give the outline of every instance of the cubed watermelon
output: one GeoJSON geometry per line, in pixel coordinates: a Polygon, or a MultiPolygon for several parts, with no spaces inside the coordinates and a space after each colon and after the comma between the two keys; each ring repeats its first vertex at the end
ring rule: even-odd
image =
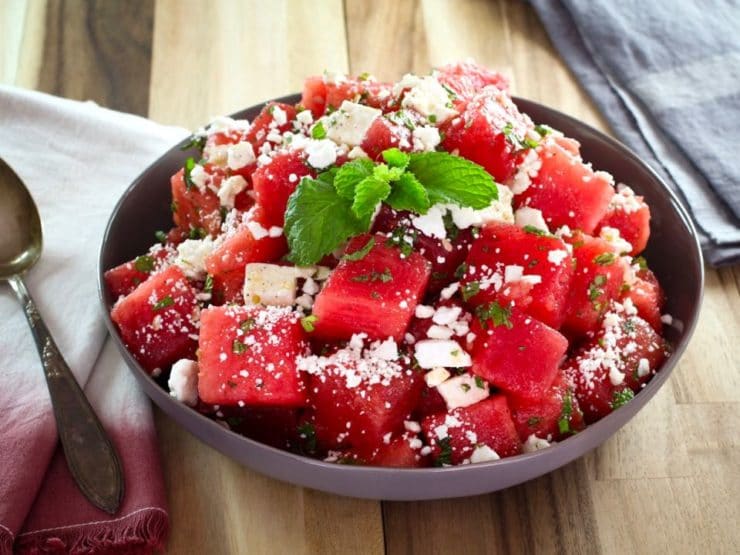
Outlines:
{"type": "Polygon", "coordinates": [[[461,279],[461,290],[467,302],[476,306],[496,300],[502,303],[513,300],[518,308],[551,327],[558,329],[565,318],[566,300],[573,273],[571,258],[563,241],[556,237],[542,233],[539,229],[521,228],[513,224],[490,224],[481,230],[479,239],[474,242],[466,261],[466,266],[461,279]]]}
{"type": "Polygon", "coordinates": [[[588,423],[594,422],[632,399],[659,368],[666,356],[666,346],[663,339],[655,333],[651,326],[637,315],[630,302],[623,305],[615,304],[605,316],[599,333],[576,352],[565,365],[567,378],[574,386],[579,405],[588,423]]]}
{"type": "Polygon", "coordinates": [[[647,321],[656,332],[661,333],[662,329],[661,313],[665,300],[665,295],[656,277],[649,269],[645,268],[638,271],[633,282],[629,286],[622,294],[623,299],[628,298],[632,301],[640,317],[647,321]]]}
{"type": "Polygon", "coordinates": [[[421,468],[429,465],[429,457],[420,454],[423,444],[415,433],[406,432],[393,438],[387,443],[384,440],[369,460],[364,463],[374,466],[402,468],[421,468]]]}
{"type": "Polygon", "coordinates": [[[324,114],[327,108],[338,109],[345,100],[363,104],[382,109],[386,109],[388,105],[392,100],[392,85],[362,77],[354,78],[342,76],[337,78],[330,76],[312,76],[305,79],[302,95],[301,104],[312,112],[313,116],[317,118],[324,114]]]}
{"type": "Polygon", "coordinates": [[[112,297],[116,298],[127,295],[152,275],[162,270],[170,264],[176,253],[175,249],[167,245],[155,244],[147,253],[127,262],[106,271],[104,275],[105,282],[112,297]]]}
{"type": "Polygon", "coordinates": [[[581,158],[565,148],[552,138],[548,138],[536,149],[541,165],[526,189],[515,196],[516,207],[528,206],[541,211],[548,226],[553,229],[568,225],[571,229],[577,229],[591,234],[605,215],[610,201],[614,194],[612,183],[612,177],[604,172],[594,172],[589,164],[584,164],[581,158]]]}
{"type": "Polygon", "coordinates": [[[522,148],[522,141],[533,126],[528,117],[520,113],[507,94],[493,87],[483,90],[469,102],[461,114],[445,123],[442,129],[444,136],[443,145],[446,150],[460,155],[481,165],[499,182],[505,182],[514,176],[517,162],[517,154],[522,148]]]}
{"type": "Polygon", "coordinates": [[[317,317],[314,334],[319,339],[334,341],[346,340],[359,331],[366,333],[370,339],[383,339],[391,336],[398,341],[402,338],[417,305],[424,294],[430,275],[429,263],[419,254],[412,252],[405,256],[399,248],[392,245],[383,234],[359,236],[350,241],[346,252],[354,253],[366,247],[371,240],[373,245],[367,254],[358,260],[343,259],[337,266],[316,298],[313,307],[313,315],[317,317]]]}
{"type": "Polygon", "coordinates": [[[247,140],[251,142],[254,148],[254,152],[258,153],[262,145],[267,141],[268,134],[272,131],[280,134],[293,129],[292,123],[295,119],[297,113],[295,106],[283,103],[273,102],[268,102],[260,113],[252,122],[252,124],[246,136],[247,140]],[[275,117],[277,109],[279,117],[275,117]]]}
{"type": "Polygon", "coordinates": [[[573,254],[576,264],[567,301],[566,315],[562,329],[569,335],[575,338],[581,337],[597,329],[600,319],[612,301],[619,298],[623,283],[625,266],[612,244],[600,238],[591,237],[583,233],[576,233],[566,240],[573,246],[573,254]]]}
{"type": "MultiPolygon", "coordinates": [[[[219,233],[222,222],[222,217],[219,198],[214,190],[207,186],[201,191],[198,187],[186,183],[184,177],[184,170],[180,170],[171,177],[173,219],[175,224],[186,233],[195,234],[196,238],[206,234],[214,236],[219,233]]],[[[210,176],[209,181],[217,191],[224,176],[223,170],[209,166],[207,171],[210,176]]]]}
{"type": "Polygon", "coordinates": [[[435,72],[438,81],[453,90],[463,101],[472,99],[483,87],[492,85],[505,92],[509,87],[509,83],[507,78],[498,72],[490,70],[473,62],[458,62],[441,66],[435,72]]]}
{"type": "Polygon", "coordinates": [[[130,352],[145,369],[152,373],[155,369],[163,370],[169,365],[182,358],[193,358],[197,344],[199,310],[196,298],[196,292],[178,266],[172,266],[161,272],[152,276],[114,306],[111,312],[111,318],[119,328],[123,340],[130,352]]]}
{"type": "Polygon", "coordinates": [[[397,148],[405,152],[411,151],[413,143],[411,130],[409,128],[416,124],[417,118],[414,117],[412,112],[404,110],[400,112],[393,112],[375,119],[368,130],[361,144],[363,151],[373,160],[381,160],[381,155],[384,150],[391,148],[397,148]]]}
{"type": "Polygon", "coordinates": [[[521,398],[514,396],[509,397],[509,404],[517,431],[522,442],[526,441],[530,435],[549,440],[558,440],[563,439],[584,428],[583,416],[572,388],[567,382],[564,373],[560,371],[552,385],[543,397],[535,400],[521,398]]]}
{"type": "Polygon", "coordinates": [[[386,360],[351,347],[340,350],[328,357],[310,357],[300,366],[310,373],[309,397],[312,410],[310,415],[319,447],[324,450],[350,447],[365,459],[372,458],[387,438],[403,430],[403,422],[409,418],[413,408],[417,405],[423,383],[422,374],[409,368],[405,360],[386,360]]]}
{"type": "Polygon", "coordinates": [[[604,227],[619,229],[620,237],[632,245],[632,250],[628,253],[634,257],[645,249],[650,235],[650,210],[642,196],[635,195],[631,188],[620,185],[617,192],[612,198],[606,213],[599,223],[597,231],[604,227]]]}
{"type": "Polygon", "coordinates": [[[220,304],[240,301],[242,297],[246,264],[256,262],[272,262],[277,260],[287,252],[287,244],[283,235],[277,236],[270,235],[263,218],[260,208],[256,207],[246,215],[244,223],[231,234],[226,236],[225,240],[207,257],[205,262],[206,270],[213,280],[213,304],[220,304]]]}
{"type": "Polygon", "coordinates": [[[444,240],[421,233],[411,223],[411,213],[404,211],[396,211],[387,206],[383,205],[375,219],[373,226],[373,232],[381,232],[393,237],[403,237],[406,241],[410,245],[429,261],[431,271],[429,283],[427,289],[427,295],[432,295],[438,293],[453,281],[460,265],[464,262],[474,240],[474,233],[472,228],[458,229],[450,219],[446,220],[447,236],[444,240]]]}
{"type": "Polygon", "coordinates": [[[477,317],[471,325],[471,331],[476,335],[472,352],[473,372],[509,394],[528,399],[540,399],[545,395],[555,379],[560,365],[568,348],[568,340],[555,330],[522,312],[515,307],[503,307],[494,301],[486,305],[481,305],[476,311],[477,317]]]}
{"type": "Polygon", "coordinates": [[[287,307],[231,306],[206,308],[201,315],[201,327],[199,343],[199,396],[204,402],[222,405],[235,405],[240,404],[279,407],[299,407],[304,405],[307,399],[303,376],[297,371],[296,358],[307,350],[307,345],[298,314],[287,307]]]}
{"type": "Polygon", "coordinates": [[[296,150],[277,153],[269,163],[258,168],[252,175],[253,183],[257,204],[260,208],[264,223],[270,226],[277,226],[282,227],[284,223],[284,216],[289,196],[294,192],[301,178],[308,175],[315,176],[315,172],[306,165],[304,152],[296,150]]]}
{"type": "Polygon", "coordinates": [[[422,430],[432,451],[431,455],[436,466],[455,465],[478,460],[493,460],[521,453],[521,443],[516,431],[506,399],[503,395],[497,395],[467,407],[454,409],[448,413],[441,413],[429,416],[422,421],[422,430]]]}

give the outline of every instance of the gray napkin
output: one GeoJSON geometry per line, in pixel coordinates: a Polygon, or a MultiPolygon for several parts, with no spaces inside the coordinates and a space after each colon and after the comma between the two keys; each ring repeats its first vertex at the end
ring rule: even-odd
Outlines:
{"type": "Polygon", "coordinates": [[[609,122],[617,136],[653,167],[680,196],[689,210],[698,229],[705,257],[714,266],[740,262],[740,31],[740,2],[731,0],[707,2],[672,0],[622,0],[530,0],[557,49],[609,122]]]}

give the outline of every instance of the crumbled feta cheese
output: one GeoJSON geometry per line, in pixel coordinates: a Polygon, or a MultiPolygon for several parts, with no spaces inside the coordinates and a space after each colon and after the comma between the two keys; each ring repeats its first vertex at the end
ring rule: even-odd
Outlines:
{"type": "Polygon", "coordinates": [[[348,159],[352,160],[359,159],[369,159],[368,154],[359,146],[354,146],[347,154],[348,159]]]}
{"type": "Polygon", "coordinates": [[[300,111],[296,116],[296,120],[304,125],[309,125],[313,123],[313,116],[311,111],[307,109],[300,111]]]}
{"type": "Polygon", "coordinates": [[[541,211],[527,206],[522,206],[514,213],[516,225],[520,227],[531,226],[549,233],[549,229],[545,221],[541,211]]]}
{"type": "Polygon", "coordinates": [[[536,177],[540,170],[542,163],[539,153],[536,149],[529,149],[522,162],[519,166],[511,184],[511,191],[515,194],[520,194],[527,190],[531,184],[532,178],[536,177]]]}
{"type": "Polygon", "coordinates": [[[459,282],[454,282],[440,292],[440,297],[445,300],[449,300],[459,289],[459,282]]]}
{"type": "Polygon", "coordinates": [[[411,222],[414,227],[426,235],[432,237],[442,239],[446,239],[446,231],[443,218],[446,211],[443,205],[433,205],[425,215],[416,215],[411,217],[411,222]]]}
{"type": "Polygon", "coordinates": [[[415,316],[420,319],[427,319],[432,317],[435,313],[435,309],[431,306],[419,304],[415,309],[415,316]]]}
{"type": "Polygon", "coordinates": [[[523,445],[523,453],[529,453],[534,452],[545,448],[550,447],[551,443],[547,440],[539,437],[531,433],[526,440],[523,445]]]}
{"type": "Polygon", "coordinates": [[[454,335],[454,331],[448,327],[436,325],[432,325],[427,331],[427,337],[431,339],[450,339],[454,335]]]}
{"type": "Polygon", "coordinates": [[[446,402],[448,410],[452,410],[456,408],[469,406],[485,399],[490,395],[487,383],[480,379],[470,374],[462,374],[448,379],[437,386],[437,390],[446,402]]]}
{"type": "Polygon", "coordinates": [[[673,322],[673,316],[669,314],[665,314],[661,316],[661,322],[666,325],[670,326],[673,322]]]}
{"type": "Polygon", "coordinates": [[[457,306],[440,306],[435,312],[432,319],[435,324],[444,325],[452,324],[454,322],[459,318],[462,311],[461,307],[457,306]]]}
{"type": "Polygon", "coordinates": [[[419,77],[408,73],[394,88],[394,93],[398,94],[401,90],[408,88],[401,103],[404,108],[412,108],[427,118],[432,115],[439,125],[459,113],[451,107],[450,95],[437,79],[432,76],[419,77]]]}
{"type": "Polygon", "coordinates": [[[242,176],[236,175],[223,180],[218,192],[218,197],[220,201],[220,205],[230,209],[234,209],[235,198],[237,195],[247,188],[247,182],[242,176]]]}
{"type": "Polygon", "coordinates": [[[555,265],[561,265],[562,261],[568,258],[569,254],[566,250],[560,249],[555,249],[548,252],[548,256],[547,258],[549,262],[555,265]]]}
{"type": "Polygon", "coordinates": [[[256,159],[252,144],[246,140],[235,144],[227,146],[227,166],[233,170],[237,170],[255,162],[256,159]]]}
{"type": "Polygon", "coordinates": [[[285,111],[281,107],[277,105],[273,105],[271,108],[271,112],[272,118],[275,124],[281,126],[287,123],[287,115],[285,111]]]}
{"type": "Polygon", "coordinates": [[[500,456],[492,449],[488,446],[484,444],[477,446],[471,455],[470,460],[471,463],[476,463],[492,461],[499,460],[500,456]]]}
{"type": "Polygon", "coordinates": [[[244,294],[245,304],[257,304],[283,306],[293,305],[296,301],[297,280],[299,273],[297,268],[264,263],[248,263],[245,269],[244,294]]]}
{"type": "Polygon", "coordinates": [[[515,265],[507,265],[504,269],[504,282],[507,283],[518,281],[522,279],[524,267],[523,266],[515,265]]]}
{"type": "Polygon", "coordinates": [[[622,238],[619,229],[607,226],[603,226],[599,232],[599,237],[603,239],[614,246],[614,247],[618,253],[627,253],[631,252],[633,247],[629,242],[622,238]]]}
{"type": "Polygon", "coordinates": [[[445,205],[451,216],[454,224],[461,229],[466,229],[472,226],[481,226],[490,223],[497,222],[514,223],[514,216],[512,208],[512,203],[513,195],[510,189],[503,185],[498,184],[498,199],[492,201],[489,207],[477,210],[452,204],[445,205]]]}
{"type": "Polygon", "coordinates": [[[327,137],[339,144],[346,144],[352,146],[357,146],[361,144],[367,132],[374,120],[382,114],[381,110],[360,104],[355,103],[345,100],[338,110],[329,115],[324,117],[324,127],[327,137]]]}
{"type": "Polygon", "coordinates": [[[260,223],[252,220],[250,220],[245,224],[251,233],[254,239],[258,240],[269,236],[269,231],[263,227],[260,223]]]}
{"type": "Polygon", "coordinates": [[[281,227],[275,226],[271,226],[268,231],[268,236],[272,238],[276,238],[282,236],[283,232],[283,228],[281,227]]]}
{"type": "Polygon", "coordinates": [[[309,140],[304,150],[308,156],[307,161],[309,165],[317,169],[323,169],[333,164],[336,160],[336,145],[331,139],[323,139],[319,140],[309,140]]]}
{"type": "Polygon", "coordinates": [[[215,242],[211,237],[207,237],[200,240],[188,239],[179,244],[177,248],[177,256],[174,263],[181,268],[186,276],[192,279],[197,280],[203,279],[206,275],[205,260],[213,251],[215,247],[215,242]]]}
{"type": "Polygon", "coordinates": [[[442,383],[450,377],[450,373],[444,368],[440,367],[436,367],[431,370],[425,374],[425,381],[428,387],[435,387],[442,383]]]}
{"type": "Polygon", "coordinates": [[[413,147],[415,151],[434,151],[441,141],[441,137],[437,127],[429,126],[421,126],[415,128],[412,133],[413,143],[413,147]]]}
{"type": "Polygon", "coordinates": [[[179,401],[190,406],[196,406],[198,399],[198,364],[194,361],[186,359],[181,359],[175,363],[172,367],[168,383],[170,394],[179,401]]]}
{"type": "Polygon", "coordinates": [[[369,350],[371,356],[384,360],[391,361],[397,360],[399,356],[397,345],[393,338],[389,338],[384,341],[379,343],[370,349],[369,350]]]}
{"type": "Polygon", "coordinates": [[[408,431],[413,433],[417,433],[421,432],[421,427],[419,423],[415,421],[410,421],[406,420],[408,421],[404,421],[404,429],[408,431]]]}
{"type": "Polygon", "coordinates": [[[193,183],[200,192],[204,193],[209,180],[209,175],[201,164],[196,164],[192,169],[190,173],[190,178],[193,183]]]}
{"type": "Polygon", "coordinates": [[[470,355],[464,351],[457,341],[449,340],[426,339],[417,342],[415,345],[415,355],[418,363],[421,368],[429,369],[441,366],[442,367],[451,368],[468,367],[472,365],[470,355]]]}
{"type": "Polygon", "coordinates": [[[638,363],[637,372],[637,376],[640,378],[644,377],[648,375],[650,371],[650,367],[649,362],[646,358],[640,358],[638,363]]]}

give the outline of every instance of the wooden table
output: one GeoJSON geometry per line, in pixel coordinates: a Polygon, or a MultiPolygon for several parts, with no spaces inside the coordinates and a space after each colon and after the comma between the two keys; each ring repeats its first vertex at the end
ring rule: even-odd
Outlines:
{"type": "MultiPolygon", "coordinates": [[[[708,271],[703,313],[691,345],[668,383],[641,414],[611,440],[587,456],[547,476],[492,495],[433,502],[376,502],[342,498],[273,481],[250,471],[203,444],[158,412],[156,417],[171,508],[170,553],[507,553],[512,552],[643,553],[737,553],[740,549],[740,368],[738,364],[740,333],[740,267],[708,271]]],[[[215,116],[299,89],[303,77],[327,69],[356,73],[368,70],[381,79],[397,79],[407,71],[426,72],[432,66],[467,57],[503,70],[511,79],[515,93],[554,106],[604,130],[605,124],[552,47],[533,11],[525,3],[505,0],[376,0],[274,1],[141,0],[118,2],[99,0],[1,0],[0,5],[0,81],[78,99],[92,99],[104,106],[149,116],[159,122],[194,127],[215,116]]]]}

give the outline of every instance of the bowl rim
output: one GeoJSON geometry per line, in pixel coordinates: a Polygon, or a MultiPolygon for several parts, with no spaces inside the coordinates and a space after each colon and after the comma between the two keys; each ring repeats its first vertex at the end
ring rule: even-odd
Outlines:
{"type": "MultiPolygon", "coordinates": [[[[359,465],[342,465],[294,453],[265,444],[227,429],[212,419],[171,397],[138,363],[125,346],[110,316],[110,307],[106,301],[105,270],[103,264],[114,222],[126,200],[150,171],[174,150],[179,149],[187,143],[187,137],[165,152],[138,175],[121,195],[110,213],[98,252],[97,284],[98,296],[107,330],[140,386],[148,383],[150,387],[143,387],[145,393],[172,419],[164,404],[177,411],[192,413],[189,417],[198,420],[211,434],[224,434],[253,447],[267,451],[310,467],[329,471],[335,474],[366,475],[380,478],[401,472],[410,478],[421,475],[446,475],[454,472],[456,476],[479,472],[483,469],[503,468],[548,456],[561,462],[548,471],[537,475],[544,475],[584,455],[610,438],[647,404],[669,377],[690,342],[698,322],[703,300],[705,276],[703,256],[694,224],[682,201],[660,176],[631,149],[607,134],[576,118],[535,101],[512,95],[515,104],[529,106],[567,121],[569,125],[581,128],[584,132],[595,136],[639,166],[663,191],[683,222],[691,239],[692,252],[686,253],[697,255],[699,272],[694,291],[697,301],[691,311],[688,323],[684,321],[683,336],[659,370],[630,403],[638,406],[633,412],[614,411],[576,434],[545,449],[481,463],[442,467],[406,468],[359,465]],[[621,416],[624,421],[611,431],[609,426],[621,416]],[[578,443],[587,445],[585,449],[574,448],[578,443]],[[149,390],[156,387],[157,395],[149,390]]],[[[248,111],[260,109],[270,102],[282,102],[294,104],[300,99],[300,94],[296,93],[264,101],[233,113],[230,117],[238,118],[248,111]]],[[[203,441],[208,441],[178,421],[179,426],[203,441]]],[[[250,465],[215,446],[213,447],[241,464],[250,465]]],[[[452,495],[416,497],[416,499],[431,499],[456,496],[452,495]]],[[[513,485],[532,479],[526,478],[509,484],[513,485]]],[[[403,496],[397,499],[413,499],[403,496]]],[[[300,481],[291,482],[302,485],[300,481]]]]}

